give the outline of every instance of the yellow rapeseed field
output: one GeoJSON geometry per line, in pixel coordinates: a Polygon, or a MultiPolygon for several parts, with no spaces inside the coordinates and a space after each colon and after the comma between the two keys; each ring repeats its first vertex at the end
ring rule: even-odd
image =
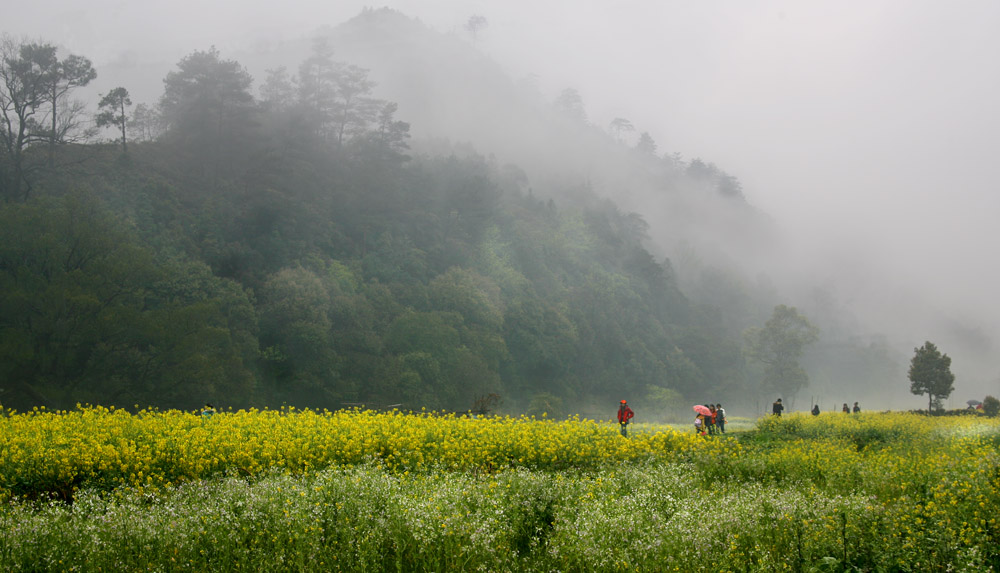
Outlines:
{"type": "Polygon", "coordinates": [[[126,411],[85,406],[69,412],[2,413],[0,429],[0,569],[107,570],[287,570],[454,570],[549,571],[553,570],[810,571],[984,571],[1000,569],[1000,420],[977,416],[928,417],[902,413],[795,415],[761,418],[753,429],[723,436],[701,436],[663,426],[639,426],[625,439],[610,422],[361,411],[318,412],[293,410],[220,412],[210,417],[175,411],[126,411]]]}
{"type": "Polygon", "coordinates": [[[693,435],[670,430],[640,433],[624,440],[609,423],[575,419],[562,421],[528,418],[492,417],[472,418],[438,414],[366,411],[256,410],[217,413],[208,418],[189,412],[144,410],[135,413],[101,407],[82,407],[72,411],[48,411],[41,409],[0,418],[0,499],[51,492],[67,497],[82,486],[108,489],[124,485],[155,491],[163,487],[220,474],[254,475],[275,467],[298,473],[339,465],[376,461],[393,470],[410,471],[430,468],[496,470],[514,466],[536,469],[587,467],[654,456],[685,455],[714,445],[693,435]]]}

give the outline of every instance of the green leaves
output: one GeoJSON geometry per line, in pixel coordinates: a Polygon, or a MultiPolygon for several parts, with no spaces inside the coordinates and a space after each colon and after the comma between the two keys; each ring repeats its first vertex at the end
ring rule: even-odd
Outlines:
{"type": "Polygon", "coordinates": [[[947,354],[942,354],[933,343],[927,341],[922,347],[916,348],[911,363],[908,376],[911,382],[911,393],[916,395],[927,394],[929,401],[929,411],[936,405],[949,396],[953,390],[954,374],[950,371],[951,359],[947,354]]]}
{"type": "Polygon", "coordinates": [[[251,399],[252,384],[245,362],[255,350],[256,321],[244,290],[212,275],[206,266],[177,259],[157,261],[127,226],[86,197],[70,196],[63,199],[0,207],[0,376],[14,384],[16,394],[3,396],[6,404],[32,406],[39,402],[65,407],[80,402],[126,405],[137,403],[177,406],[225,395],[234,401],[251,399]]]}

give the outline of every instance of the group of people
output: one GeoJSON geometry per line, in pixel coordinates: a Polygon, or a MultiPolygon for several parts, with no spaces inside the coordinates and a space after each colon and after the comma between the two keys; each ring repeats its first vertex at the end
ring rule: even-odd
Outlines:
{"type": "MultiPolygon", "coordinates": [[[[714,435],[718,433],[725,433],[726,416],[725,411],[721,404],[709,404],[702,407],[695,407],[703,410],[698,413],[695,420],[695,431],[701,435],[714,435]]],[[[635,414],[624,399],[620,401],[617,417],[620,428],[621,435],[627,438],[627,427],[634,415],[635,414]]]]}
{"type": "MultiPolygon", "coordinates": [[[[700,410],[694,420],[694,431],[702,436],[726,433],[726,411],[721,404],[709,404],[701,407],[695,406],[700,410]]],[[[627,400],[623,400],[618,405],[618,424],[621,428],[622,435],[628,438],[628,426],[635,414],[629,406],[627,400]]]]}
{"type": "MultiPolygon", "coordinates": [[[[854,402],[853,409],[849,407],[847,403],[843,403],[842,412],[845,413],[860,413],[861,409],[858,402],[854,402]]],[[[772,406],[772,415],[780,416],[784,408],[781,403],[781,399],[779,397],[772,406]]],[[[820,413],[820,409],[818,403],[812,407],[811,412],[812,416],[818,416],[820,413]]]]}
{"type": "MultiPolygon", "coordinates": [[[[842,412],[845,413],[860,413],[861,409],[858,402],[854,402],[853,408],[849,407],[847,403],[843,403],[842,412]]],[[[818,416],[820,413],[820,409],[818,404],[815,404],[812,409],[811,412],[813,416],[818,416]]]]}
{"type": "Polygon", "coordinates": [[[703,407],[707,408],[708,414],[703,410],[698,413],[694,422],[695,432],[701,435],[714,435],[718,433],[725,433],[725,426],[726,422],[725,411],[721,404],[708,404],[703,407]]]}
{"type": "MultiPolygon", "coordinates": [[[[702,406],[696,406],[697,415],[694,422],[695,432],[701,435],[714,435],[718,433],[725,433],[726,418],[724,409],[721,404],[710,404],[702,406]]],[[[624,399],[620,401],[617,417],[620,426],[620,433],[627,438],[627,426],[635,415],[624,399]]],[[[772,414],[780,417],[784,409],[782,399],[778,397],[772,405],[772,414]]],[[[858,402],[854,402],[852,409],[845,402],[842,409],[843,413],[860,413],[861,409],[858,402]]],[[[815,404],[811,411],[812,415],[818,416],[820,412],[819,404],[815,404]]]]}

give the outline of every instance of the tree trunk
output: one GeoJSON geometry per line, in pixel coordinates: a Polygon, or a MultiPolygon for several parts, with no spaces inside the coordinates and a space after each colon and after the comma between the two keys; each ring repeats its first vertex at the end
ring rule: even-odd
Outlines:
{"type": "Polygon", "coordinates": [[[57,119],[57,86],[53,83],[52,95],[52,105],[51,132],[49,136],[48,162],[50,170],[54,167],[54,150],[56,141],[57,119]]]}
{"type": "Polygon", "coordinates": [[[126,122],[125,101],[125,97],[122,97],[120,101],[121,107],[120,106],[121,118],[121,128],[122,136],[123,154],[127,154],[126,129],[126,122]]]}

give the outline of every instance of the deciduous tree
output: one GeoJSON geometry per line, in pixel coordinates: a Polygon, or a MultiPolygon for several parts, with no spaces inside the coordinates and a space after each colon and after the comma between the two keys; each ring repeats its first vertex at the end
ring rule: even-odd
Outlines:
{"type": "Polygon", "coordinates": [[[651,135],[647,132],[642,132],[636,144],[636,150],[645,155],[656,156],[657,146],[651,135]]]}
{"type": "Polygon", "coordinates": [[[54,163],[54,149],[56,144],[66,141],[68,135],[80,127],[79,119],[84,107],[80,102],[66,102],[69,94],[73,89],[86,86],[98,76],[89,58],[72,54],[62,60],[55,58],[50,71],[47,75],[47,91],[46,98],[50,106],[50,115],[51,129],[48,135],[49,143],[49,163],[51,167],[54,163]],[[60,103],[64,105],[61,112],[59,108],[60,103]]]}
{"type": "Polygon", "coordinates": [[[818,339],[819,330],[793,307],[779,305],[774,308],[772,316],[765,324],[764,328],[751,328],[744,332],[745,349],[748,357],[764,366],[763,389],[794,399],[796,393],[808,384],[808,376],[799,363],[805,347],[818,339]]]}
{"type": "Polygon", "coordinates": [[[342,146],[347,139],[364,133],[377,121],[380,111],[384,110],[385,102],[371,97],[374,82],[368,78],[368,69],[338,61],[333,58],[333,50],[324,38],[315,40],[311,55],[300,65],[297,79],[299,102],[306,116],[307,124],[313,127],[319,136],[342,146]]]}
{"type": "Polygon", "coordinates": [[[164,129],[162,117],[156,106],[150,106],[144,103],[138,103],[133,111],[130,123],[131,140],[136,141],[154,141],[161,135],[164,129]]]}
{"type": "Polygon", "coordinates": [[[313,43],[311,55],[299,65],[297,81],[298,89],[298,100],[306,119],[306,124],[320,137],[327,140],[332,139],[331,130],[335,115],[336,85],[345,64],[333,58],[333,50],[325,38],[317,38],[313,43]]]}
{"type": "Polygon", "coordinates": [[[928,394],[928,412],[936,405],[940,407],[942,401],[948,397],[953,390],[954,374],[950,371],[951,359],[947,354],[942,354],[934,344],[928,341],[923,346],[915,349],[915,353],[911,361],[908,377],[911,382],[910,392],[916,395],[928,394]]]}
{"type": "Polygon", "coordinates": [[[409,147],[406,140],[411,136],[409,135],[410,124],[404,121],[396,120],[394,116],[398,108],[398,104],[391,102],[387,102],[381,108],[378,114],[376,137],[378,142],[383,148],[400,154],[409,147]]]}
{"type": "Polygon", "coordinates": [[[72,195],[58,199],[46,198],[0,208],[0,379],[4,380],[6,406],[20,407],[43,404],[65,408],[79,401],[111,405],[154,404],[166,407],[195,407],[203,399],[249,400],[253,381],[245,363],[256,353],[256,317],[245,292],[237,284],[214,277],[206,265],[182,260],[157,260],[126,223],[103,209],[93,199],[72,195]]]}
{"type": "Polygon", "coordinates": [[[992,417],[996,417],[1000,412],[1000,400],[990,394],[983,399],[983,410],[986,415],[992,417]]]}
{"type": "Polygon", "coordinates": [[[268,111],[282,111],[288,108],[294,102],[295,92],[295,88],[289,76],[287,68],[280,66],[280,67],[266,70],[266,77],[264,82],[260,89],[260,99],[262,103],[268,111]]]}
{"type": "Polygon", "coordinates": [[[259,290],[260,303],[261,343],[264,349],[264,365],[276,384],[275,392],[284,398],[314,394],[320,395],[328,393],[335,378],[336,353],[330,339],[332,324],[329,317],[331,302],[329,293],[320,277],[308,269],[297,267],[282,270],[268,278],[259,290]]]}
{"type": "Polygon", "coordinates": [[[376,83],[368,78],[368,70],[354,65],[346,65],[342,69],[336,85],[335,116],[335,126],[338,145],[343,145],[345,135],[355,136],[364,132],[376,119],[382,102],[371,97],[371,93],[376,83]]]}
{"type": "Polygon", "coordinates": [[[160,110],[169,134],[210,177],[231,174],[236,168],[235,161],[245,159],[250,130],[253,125],[256,103],[250,91],[253,79],[243,66],[234,60],[223,60],[217,48],[213,47],[207,51],[197,51],[178,62],[178,69],[169,73],[164,80],[164,93],[160,101],[160,110]]]}
{"type": "Polygon", "coordinates": [[[33,168],[26,162],[25,151],[31,144],[45,140],[45,132],[42,123],[38,118],[48,93],[49,80],[56,62],[56,50],[54,46],[18,40],[5,35],[0,38],[0,139],[8,166],[3,170],[2,195],[6,201],[26,200],[28,193],[26,177],[33,168]]]}

